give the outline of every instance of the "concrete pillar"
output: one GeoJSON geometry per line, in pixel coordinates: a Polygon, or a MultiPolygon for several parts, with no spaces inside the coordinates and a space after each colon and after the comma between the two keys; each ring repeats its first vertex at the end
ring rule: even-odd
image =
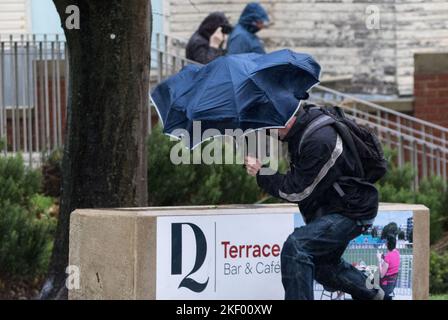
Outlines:
{"type": "MultiPolygon", "coordinates": [[[[280,251],[286,238],[295,228],[304,225],[296,205],[260,205],[260,206],[178,207],[135,209],[77,210],[72,214],[70,232],[70,264],[73,270],[79,270],[79,288],[76,281],[71,282],[73,286],[69,292],[70,299],[271,299],[283,299],[280,269],[280,251]]],[[[393,221],[407,234],[413,233],[413,244],[402,243],[401,256],[408,265],[401,273],[404,288],[395,291],[397,298],[410,299],[427,299],[429,284],[429,211],[425,206],[416,205],[383,204],[374,226],[381,228],[393,221]],[[405,288],[407,282],[413,288],[405,288]]],[[[377,247],[372,244],[380,240],[376,238],[367,237],[358,239],[346,252],[344,258],[351,263],[358,263],[361,258],[367,265],[375,265],[377,247]]],[[[315,299],[320,299],[322,288],[316,283],[315,299]]]]}

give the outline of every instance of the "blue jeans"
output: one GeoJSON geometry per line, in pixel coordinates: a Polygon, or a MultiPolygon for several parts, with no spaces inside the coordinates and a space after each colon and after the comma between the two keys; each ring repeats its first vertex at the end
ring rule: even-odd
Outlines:
{"type": "Polygon", "coordinates": [[[330,214],[315,219],[305,226],[296,229],[288,238],[284,244],[281,254],[281,263],[282,281],[285,291],[285,300],[314,300],[313,280],[315,279],[326,288],[330,288],[334,291],[342,291],[351,295],[355,299],[373,299],[377,293],[378,289],[368,289],[366,285],[366,276],[360,271],[343,260],[342,256],[350,241],[362,233],[362,227],[357,225],[356,221],[339,214],[330,214]]]}
{"type": "Polygon", "coordinates": [[[385,296],[384,300],[392,300],[392,294],[396,286],[396,281],[391,281],[384,285],[382,283],[381,287],[384,291],[385,292],[385,296]]]}

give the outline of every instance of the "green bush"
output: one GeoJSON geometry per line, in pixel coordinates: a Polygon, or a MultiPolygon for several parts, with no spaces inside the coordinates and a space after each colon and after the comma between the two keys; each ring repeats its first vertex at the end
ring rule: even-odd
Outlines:
{"type": "Polygon", "coordinates": [[[447,293],[448,291],[448,253],[441,255],[431,251],[430,266],[430,290],[432,294],[447,293]]]}
{"type": "Polygon", "coordinates": [[[59,198],[61,194],[62,170],[61,166],[62,162],[63,153],[62,149],[57,149],[46,155],[42,155],[42,168],[43,182],[42,180],[43,188],[43,193],[47,196],[55,198],[59,198]]]}
{"type": "MultiPolygon", "coordinates": [[[[258,187],[254,178],[247,175],[242,165],[218,164],[209,165],[203,164],[187,164],[175,165],[170,160],[171,149],[177,142],[173,142],[163,134],[160,127],[156,127],[148,140],[148,177],[149,205],[155,206],[198,205],[212,205],[237,203],[242,204],[255,203],[262,197],[261,191],[258,187]]],[[[197,148],[194,152],[201,152],[197,148]]],[[[193,157],[193,151],[189,156],[193,157]]]]}
{"type": "Polygon", "coordinates": [[[6,144],[6,139],[4,138],[0,138],[0,152],[5,152],[6,144]]]}
{"type": "Polygon", "coordinates": [[[26,169],[22,157],[0,157],[0,277],[18,277],[31,279],[45,272],[49,262],[56,219],[50,215],[50,209],[53,204],[52,198],[47,198],[39,194],[41,186],[41,176],[38,171],[26,169]]]}
{"type": "Polygon", "coordinates": [[[418,192],[412,190],[412,183],[415,177],[415,173],[411,165],[407,162],[403,167],[399,167],[395,164],[396,152],[389,150],[385,150],[385,154],[389,161],[389,170],[387,174],[377,185],[380,195],[380,201],[384,202],[418,204],[426,205],[430,210],[431,244],[440,239],[446,227],[446,221],[448,214],[448,194],[444,189],[443,181],[441,177],[433,176],[421,181],[418,192]]]}
{"type": "MultiPolygon", "coordinates": [[[[161,128],[157,125],[148,139],[148,190],[149,206],[202,205],[232,204],[237,203],[244,204],[255,203],[263,197],[262,192],[258,187],[254,178],[247,175],[242,165],[210,165],[200,164],[175,165],[171,163],[170,158],[171,148],[178,143],[173,141],[163,134],[161,128]]],[[[45,157],[42,166],[44,194],[58,198],[60,189],[62,151],[58,150],[45,157]]],[[[193,152],[189,155],[193,158],[193,152]]],[[[196,148],[195,152],[201,150],[196,148]]]]}

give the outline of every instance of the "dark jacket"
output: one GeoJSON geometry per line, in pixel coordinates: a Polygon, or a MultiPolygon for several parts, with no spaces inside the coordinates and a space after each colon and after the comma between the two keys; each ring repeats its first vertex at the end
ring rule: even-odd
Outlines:
{"type": "Polygon", "coordinates": [[[257,3],[249,3],[243,11],[238,24],[230,35],[227,49],[229,54],[254,53],[258,53],[262,54],[266,53],[262,42],[256,34],[260,30],[256,27],[255,22],[260,21],[268,22],[269,20],[268,15],[264,8],[257,3]]]}
{"type": "Polygon", "coordinates": [[[298,204],[306,223],[310,223],[317,214],[339,213],[353,219],[373,219],[377,215],[378,207],[378,192],[374,185],[368,183],[356,177],[359,170],[356,169],[357,163],[349,150],[333,126],[326,126],[314,132],[303,141],[300,154],[298,149],[301,138],[308,124],[321,115],[323,111],[307,106],[299,113],[297,121],[285,139],[288,143],[291,169],[285,174],[276,173],[272,175],[257,175],[257,181],[259,186],[271,195],[298,204]],[[346,195],[342,198],[333,186],[336,181],[346,195]]]}
{"type": "Polygon", "coordinates": [[[226,51],[222,49],[217,49],[210,46],[209,42],[211,37],[219,27],[225,26],[230,27],[229,21],[228,20],[223,13],[216,12],[209,15],[201,24],[198,30],[193,34],[188,43],[186,49],[186,58],[197,62],[202,64],[206,64],[219,57],[225,55],[226,51]]]}

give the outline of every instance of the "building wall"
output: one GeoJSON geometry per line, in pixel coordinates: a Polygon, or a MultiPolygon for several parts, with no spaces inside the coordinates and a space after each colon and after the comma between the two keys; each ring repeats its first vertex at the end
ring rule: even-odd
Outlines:
{"type": "Polygon", "coordinates": [[[397,75],[399,88],[400,92],[407,93],[412,93],[413,86],[414,62],[414,54],[419,53],[442,52],[448,52],[448,0],[396,0],[397,34],[397,75]]]}
{"type": "MultiPolygon", "coordinates": [[[[0,0],[0,35],[31,33],[38,34],[63,34],[63,30],[61,27],[61,22],[53,2],[53,0],[0,0]]],[[[163,0],[151,0],[153,11],[153,28],[154,32],[163,32],[164,13],[163,4],[163,0]]]]}
{"type": "Polygon", "coordinates": [[[415,59],[415,83],[414,81],[415,91],[414,115],[419,118],[438,124],[448,128],[448,52],[444,54],[416,54],[415,59]]]}
{"type": "MultiPolygon", "coordinates": [[[[412,94],[413,84],[413,56],[414,52],[448,50],[448,0],[277,0],[260,1],[268,11],[274,23],[268,30],[264,30],[259,34],[265,41],[268,51],[287,47],[299,51],[312,53],[322,65],[324,78],[338,78],[351,77],[352,81],[348,91],[376,94],[394,94],[407,95],[412,94]],[[380,10],[380,29],[367,29],[366,24],[366,10],[369,5],[376,5],[380,10]]],[[[194,5],[188,0],[167,0],[165,6],[167,17],[165,32],[179,37],[188,38],[206,15],[210,12],[219,10],[227,13],[232,22],[236,23],[241,12],[248,1],[239,0],[193,1],[194,5]]]]}
{"type": "Polygon", "coordinates": [[[60,26],[60,20],[54,5],[53,0],[0,0],[0,34],[4,35],[13,34],[33,33],[36,34],[60,34],[64,32],[60,26]]]}
{"type": "Polygon", "coordinates": [[[26,33],[31,30],[31,21],[29,11],[29,0],[0,0],[0,34],[11,34],[26,33]]]}
{"type": "MultiPolygon", "coordinates": [[[[164,31],[163,27],[164,19],[164,4],[162,0],[151,0],[152,9],[153,17],[153,25],[152,23],[153,30],[153,34],[159,33],[163,33],[164,31]]],[[[153,45],[155,45],[156,41],[155,36],[153,36],[152,41],[153,45]]]]}

